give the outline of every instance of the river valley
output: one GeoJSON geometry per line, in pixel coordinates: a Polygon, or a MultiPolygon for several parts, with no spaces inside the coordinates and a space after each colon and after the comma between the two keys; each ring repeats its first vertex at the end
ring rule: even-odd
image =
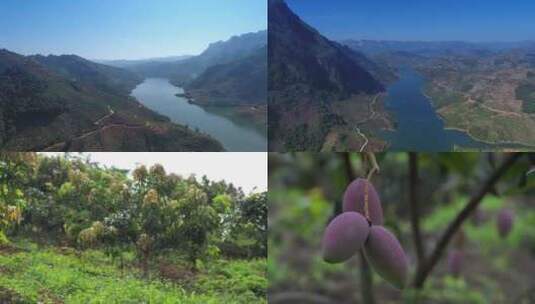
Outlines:
{"type": "Polygon", "coordinates": [[[432,152],[451,151],[458,147],[480,150],[485,150],[496,149],[496,146],[477,141],[464,132],[456,130],[445,129],[443,121],[435,111],[429,98],[423,94],[423,88],[425,84],[425,79],[415,71],[409,68],[401,68],[399,75],[400,79],[388,87],[388,95],[385,102],[386,109],[392,113],[396,122],[396,127],[394,131],[381,131],[380,136],[388,142],[390,150],[401,151],[428,151],[432,152]]]}
{"type": "Polygon", "coordinates": [[[183,89],[173,86],[167,79],[157,78],[148,78],[134,89],[131,94],[136,98],[144,105],[157,112],[168,117],[175,123],[188,126],[193,129],[197,129],[202,132],[210,135],[223,144],[224,148],[229,151],[251,152],[258,151],[267,151],[267,136],[253,126],[247,126],[243,124],[237,124],[226,117],[209,112],[197,105],[189,103],[186,98],[177,97],[176,94],[183,93],[183,89]]]}

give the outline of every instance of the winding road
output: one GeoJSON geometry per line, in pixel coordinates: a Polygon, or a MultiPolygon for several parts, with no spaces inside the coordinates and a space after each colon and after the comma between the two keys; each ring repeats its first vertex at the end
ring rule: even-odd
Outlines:
{"type": "Polygon", "coordinates": [[[356,131],[358,135],[362,136],[365,140],[365,142],[361,147],[359,151],[359,152],[363,152],[367,145],[368,145],[369,141],[369,139],[361,132],[360,128],[356,127],[355,126],[355,131],[356,131]]]}
{"type": "Polygon", "coordinates": [[[369,106],[370,116],[365,119],[361,121],[356,123],[357,126],[355,126],[355,132],[365,140],[365,141],[358,152],[363,152],[368,145],[369,144],[369,140],[366,135],[362,133],[358,125],[362,124],[372,119],[374,119],[377,114],[374,109],[374,105],[377,101],[380,95],[381,94],[377,94],[372,101],[369,106]]]}
{"type": "Polygon", "coordinates": [[[71,138],[66,141],[50,145],[44,148],[43,151],[53,151],[64,150],[67,145],[70,145],[70,142],[83,139],[109,129],[119,127],[129,129],[140,129],[144,127],[140,125],[118,124],[112,124],[102,125],[102,122],[111,117],[116,113],[112,108],[108,106],[109,113],[94,122],[94,125],[98,127],[97,129],[91,130],[81,134],[81,135],[71,138]]]}

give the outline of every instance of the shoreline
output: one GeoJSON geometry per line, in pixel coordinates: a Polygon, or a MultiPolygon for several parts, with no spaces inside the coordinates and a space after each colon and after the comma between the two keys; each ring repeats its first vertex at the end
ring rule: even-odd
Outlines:
{"type": "MultiPolygon", "coordinates": [[[[166,79],[170,85],[182,91],[172,94],[177,98],[177,102],[187,102],[189,105],[198,107],[207,113],[228,121],[235,126],[255,133],[267,142],[267,118],[258,118],[259,113],[262,113],[262,105],[226,104],[215,104],[199,102],[190,92],[166,79]]],[[[267,108],[265,112],[267,116],[267,108]]]]}
{"type": "MultiPolygon", "coordinates": [[[[443,130],[457,131],[461,132],[467,136],[475,142],[479,143],[490,146],[481,150],[505,150],[510,148],[506,146],[518,146],[517,148],[526,150],[535,148],[535,145],[531,145],[526,143],[511,141],[497,141],[495,142],[479,138],[471,133],[469,129],[465,129],[458,127],[453,126],[449,126],[446,117],[440,113],[440,108],[437,108],[433,102],[433,98],[426,89],[426,84],[420,89],[420,93],[427,98],[437,117],[442,121],[443,125],[443,130]]],[[[454,143],[451,151],[455,151],[456,147],[469,149],[470,148],[460,144],[454,143]]],[[[390,132],[398,130],[395,127],[394,130],[385,129],[381,129],[380,132],[390,132]]],[[[388,139],[385,138],[379,134],[380,138],[381,137],[387,142],[387,146],[390,148],[391,144],[388,139]]],[[[395,123],[396,119],[397,121],[395,113],[387,108],[387,111],[392,114],[395,123]]],[[[427,83],[429,81],[424,78],[427,83]]]]}

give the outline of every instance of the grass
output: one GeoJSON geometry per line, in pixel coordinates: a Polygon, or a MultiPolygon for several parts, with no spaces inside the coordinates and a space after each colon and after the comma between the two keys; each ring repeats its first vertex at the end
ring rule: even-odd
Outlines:
{"type": "Polygon", "coordinates": [[[101,251],[91,250],[78,255],[71,251],[64,252],[54,247],[39,248],[36,244],[25,242],[17,242],[18,248],[23,246],[24,250],[12,252],[0,251],[0,303],[150,303],[266,303],[265,296],[267,285],[264,260],[253,260],[215,261],[205,266],[195,278],[195,283],[184,286],[174,282],[162,280],[154,272],[151,280],[142,279],[139,271],[134,267],[129,267],[124,273],[101,251]]]}

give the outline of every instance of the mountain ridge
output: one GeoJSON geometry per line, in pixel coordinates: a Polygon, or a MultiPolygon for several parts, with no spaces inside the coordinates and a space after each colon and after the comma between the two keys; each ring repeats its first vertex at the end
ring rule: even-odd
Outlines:
{"type": "Polygon", "coordinates": [[[267,100],[267,47],[264,47],[252,53],[250,56],[226,63],[215,65],[208,68],[198,77],[190,83],[186,85],[185,89],[195,102],[208,105],[233,105],[256,104],[265,104],[267,100]]]}
{"type": "Polygon", "coordinates": [[[170,79],[172,83],[179,86],[183,86],[197,77],[212,65],[228,63],[248,56],[253,52],[267,44],[267,30],[257,32],[247,33],[233,36],[227,40],[212,43],[200,54],[187,59],[174,62],[169,62],[149,63],[128,67],[128,69],[147,77],[158,77],[170,79]]]}
{"type": "Polygon", "coordinates": [[[5,50],[0,50],[0,148],[15,151],[32,151],[49,149],[65,151],[79,147],[83,150],[100,151],[170,151],[222,150],[222,145],[210,137],[190,130],[186,127],[173,124],[167,118],[148,109],[125,93],[141,79],[129,72],[97,64],[74,55],[56,56],[24,56],[5,50]],[[126,78],[105,83],[115,77],[126,78]],[[142,141],[137,138],[151,139],[142,141]]]}
{"type": "Polygon", "coordinates": [[[337,138],[336,129],[350,134],[354,130],[348,131],[347,109],[336,108],[341,101],[348,107],[367,108],[373,96],[384,91],[384,84],[378,79],[383,71],[365,56],[323,36],[320,32],[305,22],[290,9],[284,0],[269,0],[268,75],[269,151],[320,151],[324,145],[327,137],[331,132],[333,138],[337,138]],[[366,69],[373,67],[373,72],[366,69]]]}
{"type": "Polygon", "coordinates": [[[384,89],[383,85],[374,79],[370,73],[361,67],[349,56],[350,50],[345,48],[341,45],[324,37],[315,29],[302,21],[300,17],[293,13],[284,1],[270,1],[269,26],[269,44],[270,77],[270,89],[279,90],[279,85],[284,86],[290,83],[306,83],[315,88],[339,93],[346,96],[349,94],[362,92],[375,93],[384,89]],[[299,69],[298,75],[292,75],[292,70],[299,69]],[[292,35],[291,39],[283,35],[292,35]],[[301,47],[294,47],[297,43],[301,47]],[[288,65],[292,66],[291,70],[288,65]]]}

